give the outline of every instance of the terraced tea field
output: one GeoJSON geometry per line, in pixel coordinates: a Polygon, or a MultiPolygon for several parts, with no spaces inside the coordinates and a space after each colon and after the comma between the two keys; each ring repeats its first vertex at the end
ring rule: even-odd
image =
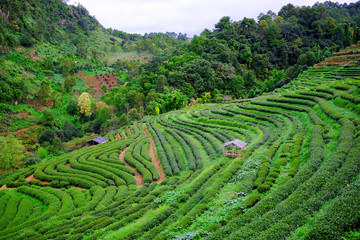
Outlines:
{"type": "Polygon", "coordinates": [[[108,143],[78,150],[25,169],[19,170],[1,180],[0,203],[0,239],[262,239],[354,239],[360,235],[358,231],[360,219],[360,117],[359,67],[318,67],[311,69],[283,88],[262,97],[228,103],[195,106],[150,118],[108,134],[108,143]],[[238,138],[249,144],[241,157],[229,158],[223,156],[222,143],[238,138]]]}

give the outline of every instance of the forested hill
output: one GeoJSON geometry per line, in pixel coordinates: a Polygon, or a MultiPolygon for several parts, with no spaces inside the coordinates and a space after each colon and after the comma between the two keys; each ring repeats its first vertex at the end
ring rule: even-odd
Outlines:
{"type": "Polygon", "coordinates": [[[95,18],[90,16],[87,10],[81,6],[67,6],[64,1],[58,0],[41,1],[31,0],[22,1],[18,0],[1,0],[0,3],[1,15],[0,15],[2,23],[0,27],[0,44],[5,47],[11,47],[21,45],[28,47],[32,46],[38,41],[47,41],[54,44],[64,42],[70,42],[77,38],[83,34],[88,35],[92,33],[92,31],[101,26],[95,18]]]}
{"type": "Polygon", "coordinates": [[[157,58],[146,68],[150,72],[145,72],[142,78],[154,84],[162,85],[164,81],[171,86],[179,88],[182,92],[191,97],[198,97],[205,92],[213,92],[216,88],[236,97],[252,97],[264,91],[269,91],[296,77],[300,72],[332,55],[333,52],[357,42],[359,38],[359,3],[345,5],[329,2],[322,4],[316,4],[311,7],[299,7],[289,4],[283,7],[278,14],[270,11],[265,14],[260,14],[257,20],[246,18],[236,22],[227,17],[223,17],[215,26],[213,30],[205,29],[200,36],[195,36],[190,44],[181,48],[168,58],[157,58]]]}

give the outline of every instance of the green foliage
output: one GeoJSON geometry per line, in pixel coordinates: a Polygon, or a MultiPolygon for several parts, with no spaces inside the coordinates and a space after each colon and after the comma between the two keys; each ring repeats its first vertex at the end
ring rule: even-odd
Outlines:
{"type": "Polygon", "coordinates": [[[43,147],[39,147],[38,150],[38,154],[41,159],[44,159],[48,157],[48,151],[44,148],[43,147]]]}
{"type": "Polygon", "coordinates": [[[49,109],[46,109],[42,111],[43,115],[43,117],[41,119],[41,123],[45,126],[51,127],[55,125],[55,115],[53,111],[49,109]]]}
{"type": "Polygon", "coordinates": [[[24,154],[24,147],[20,141],[12,135],[11,134],[5,137],[0,137],[0,147],[1,151],[0,160],[0,168],[2,171],[6,171],[11,170],[15,168],[19,168],[21,166],[22,160],[25,155],[24,154]]]}
{"type": "Polygon", "coordinates": [[[92,113],[91,105],[91,101],[88,93],[84,92],[79,96],[78,101],[79,112],[85,117],[90,117],[92,113]]]}
{"type": "Polygon", "coordinates": [[[37,156],[28,156],[30,157],[26,157],[24,160],[24,162],[22,166],[23,167],[28,167],[30,166],[41,162],[41,158],[37,156]]]}
{"type": "MultiPolygon", "coordinates": [[[[212,31],[207,30],[187,43],[180,43],[186,36],[174,33],[137,35],[100,27],[82,6],[68,6],[59,0],[42,3],[31,0],[21,4],[17,1],[7,1],[1,5],[0,43],[4,49],[1,65],[0,98],[1,122],[3,131],[20,129],[39,123],[43,124],[18,131],[17,135],[30,150],[38,152],[38,157],[24,157],[22,143],[8,132],[0,138],[1,155],[9,171],[23,160],[25,168],[0,176],[0,184],[12,188],[0,190],[0,239],[177,239],[338,239],[356,237],[359,217],[359,151],[358,81],[348,79],[359,75],[355,64],[344,67],[322,67],[310,68],[296,79],[288,83],[302,71],[335,51],[360,39],[357,24],[357,4],[342,5],[329,2],[308,7],[284,6],[278,15],[270,11],[259,16],[258,22],[246,18],[237,22],[227,17],[222,18],[212,31]],[[74,92],[88,92],[85,82],[73,74],[80,70],[86,74],[86,83],[95,74],[115,74],[121,78],[120,85],[107,91],[96,108],[92,97],[88,96],[88,111],[78,111],[78,101],[70,95],[74,92]],[[240,139],[249,143],[243,155],[237,158],[224,158],[219,146],[232,139],[240,139]],[[165,179],[159,183],[160,175],[149,154],[149,141],[140,128],[144,122],[155,143],[155,152],[165,173],[165,179]],[[113,65],[109,51],[122,57],[125,50],[154,55],[150,61],[122,60],[113,65]],[[108,129],[114,131],[107,134],[109,142],[95,146],[74,150],[96,136],[89,134],[82,137],[85,131],[106,134],[108,129]],[[145,180],[143,186],[135,186],[134,171],[119,160],[119,155],[125,153],[125,161],[136,168],[145,180]],[[270,96],[216,104],[224,99],[254,97],[261,93],[282,86],[270,96]],[[12,46],[20,45],[33,47],[9,51],[12,46]],[[185,109],[191,97],[191,105],[202,102],[211,104],[191,106],[185,109]],[[52,156],[67,148],[73,152],[52,156]],[[130,119],[142,122],[128,126],[130,119]],[[144,117],[145,113],[160,116],[144,117]],[[9,159],[19,157],[10,164],[9,159]]],[[[95,91],[90,94],[98,101],[95,91]]]]}

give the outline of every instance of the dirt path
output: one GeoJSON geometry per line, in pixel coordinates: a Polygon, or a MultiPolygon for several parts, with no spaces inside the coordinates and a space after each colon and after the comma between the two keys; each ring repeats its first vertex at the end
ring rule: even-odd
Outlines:
{"type": "Polygon", "coordinates": [[[124,129],[122,131],[123,134],[125,139],[127,138],[126,132],[124,127],[124,129]]]}
{"type": "Polygon", "coordinates": [[[116,141],[117,140],[120,140],[121,138],[121,136],[118,132],[115,136],[116,141]]]}
{"type": "Polygon", "coordinates": [[[80,190],[84,190],[85,188],[80,187],[72,185],[67,186],[69,187],[73,187],[76,188],[80,190]]]}
{"type": "Polygon", "coordinates": [[[149,148],[149,152],[148,152],[152,159],[152,162],[153,164],[156,168],[160,176],[160,177],[157,181],[157,183],[159,183],[163,182],[165,178],[165,173],[164,175],[163,169],[157,156],[155,150],[155,146],[154,141],[150,136],[145,126],[147,125],[144,122],[142,126],[143,128],[144,134],[149,138],[150,142],[149,148]]]}
{"type": "Polygon", "coordinates": [[[27,182],[32,181],[40,181],[40,183],[44,184],[44,183],[48,184],[51,182],[46,181],[42,181],[38,179],[37,179],[33,174],[29,176],[25,179],[27,182]]]}
{"type": "Polygon", "coordinates": [[[15,132],[17,136],[21,134],[23,134],[27,131],[29,130],[33,130],[37,127],[41,125],[33,125],[22,129],[20,129],[15,132]]]}
{"type": "Polygon", "coordinates": [[[6,186],[8,185],[4,184],[0,189],[1,190],[9,189],[13,189],[15,188],[10,188],[6,186]]]}
{"type": "Polygon", "coordinates": [[[134,170],[135,174],[134,177],[136,181],[136,186],[143,186],[143,176],[139,173],[137,169],[127,163],[124,158],[126,151],[129,148],[125,148],[121,153],[119,157],[119,159],[125,163],[125,165],[133,170],[134,170]]]}
{"type": "MultiPolygon", "coordinates": [[[[39,179],[35,178],[33,174],[29,176],[24,180],[29,181],[34,181],[39,179]]],[[[0,188],[0,190],[11,189],[15,189],[13,188],[6,187],[8,186],[6,184],[4,185],[0,188]]],[[[80,187],[72,185],[69,185],[69,187],[73,187],[78,189],[80,190],[84,190],[85,188],[80,187]]],[[[50,183],[47,181],[39,181],[42,183],[50,183]]],[[[58,188],[56,189],[60,189],[62,188],[58,188]]]]}

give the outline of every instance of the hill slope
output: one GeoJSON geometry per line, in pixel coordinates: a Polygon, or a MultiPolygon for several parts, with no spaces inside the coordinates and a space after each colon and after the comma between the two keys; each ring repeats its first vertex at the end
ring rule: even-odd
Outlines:
{"type": "Polygon", "coordinates": [[[192,107],[145,119],[141,122],[123,128],[106,136],[111,142],[75,151],[17,171],[2,179],[0,183],[14,188],[0,191],[0,239],[217,239],[354,239],[359,236],[360,204],[359,192],[360,124],[359,110],[360,96],[360,71],[356,62],[346,67],[316,67],[310,69],[288,85],[262,97],[229,103],[197,105],[192,107]],[[224,142],[238,138],[248,143],[248,147],[240,158],[224,158],[220,147],[224,142]],[[157,182],[161,175],[150,154],[152,144],[143,127],[150,133],[166,177],[164,181],[157,182]],[[134,174],[141,174],[143,184],[136,183],[134,174]],[[128,164],[137,169],[137,173],[119,160],[119,155],[128,164]]]}

